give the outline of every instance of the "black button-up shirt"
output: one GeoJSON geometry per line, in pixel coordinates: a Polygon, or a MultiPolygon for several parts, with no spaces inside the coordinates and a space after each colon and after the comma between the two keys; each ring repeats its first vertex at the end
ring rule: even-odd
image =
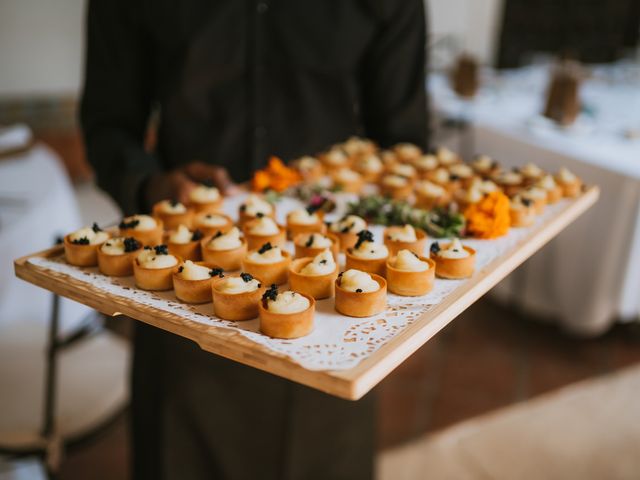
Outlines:
{"type": "Polygon", "coordinates": [[[88,158],[95,169],[99,184],[115,197],[125,211],[136,210],[135,198],[140,182],[157,169],[167,170],[196,159],[225,166],[236,181],[245,180],[273,154],[288,159],[317,152],[354,134],[370,137],[384,146],[407,140],[426,148],[427,134],[425,79],[425,21],[423,0],[90,0],[88,15],[86,74],[81,116],[88,158]],[[153,152],[144,151],[144,137],[152,111],[160,111],[157,145],[153,152]]]}

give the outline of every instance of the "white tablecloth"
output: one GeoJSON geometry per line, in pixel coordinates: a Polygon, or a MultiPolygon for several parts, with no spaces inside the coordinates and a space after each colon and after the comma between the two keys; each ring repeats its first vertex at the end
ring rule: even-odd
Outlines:
{"type": "Polygon", "coordinates": [[[582,97],[590,113],[581,117],[573,128],[562,130],[547,124],[538,114],[542,108],[548,78],[546,69],[535,67],[509,73],[493,80],[490,87],[484,87],[473,102],[459,101],[449,89],[444,78],[436,76],[429,81],[435,111],[447,117],[462,117],[471,121],[475,152],[489,154],[507,166],[522,165],[531,161],[552,172],[565,165],[590,183],[601,185],[601,199],[594,207],[516,272],[497,287],[494,293],[500,298],[508,298],[535,313],[558,318],[566,328],[580,334],[595,335],[607,329],[615,319],[635,319],[640,313],[640,140],[624,138],[625,129],[640,129],[640,76],[634,86],[634,70],[617,67],[596,69],[596,78],[583,84],[582,97]]]}

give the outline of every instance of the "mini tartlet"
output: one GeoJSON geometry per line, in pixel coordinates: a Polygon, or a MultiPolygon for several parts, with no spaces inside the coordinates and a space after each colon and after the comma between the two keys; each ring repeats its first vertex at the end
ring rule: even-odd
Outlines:
{"type": "Polygon", "coordinates": [[[324,234],[319,233],[301,234],[296,235],[293,240],[295,251],[294,258],[314,257],[326,249],[329,249],[337,261],[340,245],[340,241],[336,235],[328,232],[324,234]]]}
{"type": "Polygon", "coordinates": [[[432,290],[434,282],[436,266],[433,260],[416,254],[410,250],[404,249],[399,251],[397,255],[390,258],[387,262],[387,274],[386,278],[389,292],[404,296],[419,296],[424,295],[432,290]]]}
{"type": "Polygon", "coordinates": [[[522,189],[524,181],[524,176],[516,169],[509,171],[501,171],[492,177],[492,180],[501,187],[504,192],[507,196],[512,196],[518,193],[522,189]]]}
{"type": "Polygon", "coordinates": [[[384,244],[387,246],[390,256],[396,255],[398,251],[405,249],[409,250],[421,256],[425,251],[426,242],[428,238],[426,232],[421,229],[417,229],[407,223],[405,226],[392,226],[385,229],[384,234],[384,244]]]}
{"type": "Polygon", "coordinates": [[[291,260],[290,254],[279,247],[266,243],[256,250],[250,250],[241,261],[242,270],[249,273],[266,284],[285,284],[288,280],[288,271],[291,260]]]}
{"type": "Polygon", "coordinates": [[[103,231],[95,222],[92,227],[86,227],[71,233],[64,237],[64,248],[66,261],[70,264],[82,267],[96,266],[98,261],[97,252],[100,246],[110,238],[110,234],[103,231]]]}
{"type": "Polygon", "coordinates": [[[227,271],[240,270],[242,260],[246,254],[248,249],[246,240],[240,236],[240,232],[235,226],[232,229],[226,232],[218,232],[211,236],[205,237],[201,242],[202,259],[206,262],[217,265],[227,271]]]}
{"type": "Polygon", "coordinates": [[[125,276],[129,276],[133,274],[133,261],[143,247],[139,241],[132,237],[114,237],[103,243],[97,251],[98,268],[100,272],[106,275],[120,277],[125,276]]]}
{"type": "Polygon", "coordinates": [[[383,244],[375,243],[373,235],[369,230],[363,230],[358,235],[358,239],[355,245],[347,249],[346,254],[346,269],[354,269],[379,275],[384,277],[386,272],[386,262],[389,256],[388,248],[383,244]]]}
{"type": "Polygon", "coordinates": [[[173,287],[177,298],[183,302],[197,304],[212,302],[212,282],[224,277],[223,270],[216,266],[199,262],[197,263],[187,260],[173,271],[173,287]]]}
{"type": "Polygon", "coordinates": [[[581,193],[582,185],[582,180],[569,170],[563,167],[559,171],[555,177],[555,180],[562,190],[563,196],[571,198],[576,197],[581,193]]]}
{"type": "Polygon", "coordinates": [[[265,216],[259,216],[258,218],[248,221],[244,224],[243,231],[245,237],[247,241],[249,250],[256,249],[267,243],[279,246],[284,246],[286,239],[286,229],[275,222],[272,218],[265,216]]]}
{"type": "Polygon", "coordinates": [[[351,193],[359,193],[361,190],[364,182],[362,176],[357,172],[348,168],[343,168],[333,172],[332,177],[333,185],[342,192],[351,193]]]}
{"type": "Polygon", "coordinates": [[[193,227],[203,232],[204,236],[212,235],[220,231],[225,232],[229,230],[233,227],[233,220],[229,217],[221,213],[213,212],[205,212],[195,215],[193,221],[193,227]]]}
{"type": "Polygon", "coordinates": [[[414,192],[416,197],[416,206],[428,210],[437,207],[445,207],[451,200],[451,193],[443,186],[428,180],[424,180],[416,183],[414,192]]]}
{"type": "Polygon", "coordinates": [[[335,283],[335,309],[340,313],[347,316],[356,317],[369,317],[383,312],[386,308],[387,284],[384,278],[378,275],[355,270],[347,270],[339,275],[335,283]]]}
{"type": "Polygon", "coordinates": [[[230,275],[211,283],[214,314],[220,318],[225,320],[238,321],[243,321],[252,319],[258,316],[259,304],[265,288],[259,280],[254,278],[249,273],[243,272],[237,275],[230,275]]]}
{"type": "Polygon", "coordinates": [[[463,188],[468,188],[472,184],[474,180],[479,179],[472,168],[468,165],[463,163],[457,163],[449,166],[449,172],[452,179],[459,180],[463,188]]]}
{"type": "Polygon", "coordinates": [[[313,330],[315,307],[315,300],[311,297],[302,293],[292,291],[278,292],[277,285],[273,285],[265,291],[259,304],[260,331],[264,334],[273,338],[292,339],[302,337],[309,334],[313,330]]]}
{"type": "Polygon", "coordinates": [[[538,166],[532,163],[528,163],[519,169],[520,172],[523,176],[525,186],[529,186],[534,184],[538,182],[546,173],[538,166]]]}
{"type": "Polygon", "coordinates": [[[134,237],[144,245],[157,245],[162,243],[163,237],[163,230],[164,226],[162,220],[148,215],[139,214],[123,218],[119,225],[119,236],[128,237],[134,237]]]}
{"type": "Polygon", "coordinates": [[[436,149],[435,154],[438,159],[440,165],[447,167],[458,163],[462,163],[462,160],[460,156],[451,150],[445,147],[441,146],[436,149]]]}
{"type": "Polygon", "coordinates": [[[354,215],[346,215],[346,216],[330,225],[329,231],[338,237],[340,244],[340,250],[345,252],[347,248],[354,246],[358,239],[358,233],[367,228],[367,222],[361,217],[354,215]]]}
{"type": "Polygon", "coordinates": [[[413,190],[413,182],[411,178],[393,173],[388,175],[383,176],[379,185],[380,191],[383,195],[396,200],[405,200],[410,196],[413,190]]]}
{"type": "Polygon", "coordinates": [[[144,290],[156,291],[169,290],[173,288],[172,276],[181,260],[177,257],[169,253],[166,245],[158,245],[153,247],[147,246],[133,259],[133,270],[136,286],[144,290]]]}
{"type": "Polygon", "coordinates": [[[319,232],[317,233],[324,233],[326,229],[321,212],[315,210],[310,208],[302,208],[289,212],[286,217],[287,223],[287,235],[289,239],[295,238],[298,234],[319,232]]]}
{"type": "Polygon", "coordinates": [[[393,150],[399,162],[413,162],[423,154],[421,148],[414,144],[406,142],[396,144],[393,148],[393,150]]]}
{"type": "Polygon", "coordinates": [[[319,155],[319,158],[327,172],[331,173],[337,170],[348,167],[351,163],[349,157],[343,149],[337,146],[335,146],[325,152],[319,155]]]}
{"type": "Polygon", "coordinates": [[[533,186],[534,187],[529,187],[521,191],[519,194],[523,199],[529,200],[532,204],[537,215],[542,214],[547,203],[547,191],[541,188],[533,186]]]}
{"type": "Polygon", "coordinates": [[[500,168],[498,162],[493,159],[487,155],[477,155],[471,163],[471,166],[475,172],[484,177],[489,178],[494,176],[498,173],[500,168]]]}
{"type": "Polygon", "coordinates": [[[427,177],[428,172],[435,170],[439,164],[437,159],[435,155],[431,154],[425,154],[413,161],[413,165],[416,169],[419,178],[423,179],[427,177]]]}
{"type": "Polygon", "coordinates": [[[355,162],[352,168],[361,175],[364,182],[377,182],[384,170],[384,166],[382,161],[376,153],[371,153],[359,157],[355,162]]]}
{"type": "Polygon", "coordinates": [[[338,275],[338,266],[332,254],[329,250],[325,250],[313,258],[307,257],[293,260],[289,269],[289,285],[292,290],[305,294],[316,299],[322,299],[332,297],[334,293],[334,289],[335,281],[338,275]]]}
{"type": "Polygon", "coordinates": [[[208,184],[198,184],[189,194],[189,207],[192,208],[195,213],[215,213],[221,211],[223,204],[223,198],[218,188],[208,184]]]}
{"type": "Polygon", "coordinates": [[[310,156],[303,156],[293,161],[292,166],[302,177],[307,182],[314,182],[319,180],[324,175],[324,169],[321,163],[317,158],[310,156]]]}
{"type": "Polygon", "coordinates": [[[450,279],[460,279],[469,277],[473,274],[475,267],[476,251],[472,248],[461,244],[460,240],[456,238],[451,243],[443,244],[435,241],[430,248],[430,258],[436,263],[436,270],[435,272],[438,277],[450,279]]]}
{"type": "Polygon", "coordinates": [[[165,242],[168,246],[169,253],[176,255],[185,260],[198,261],[202,259],[200,242],[205,235],[199,230],[192,231],[184,225],[180,225],[176,230],[167,233],[165,242]]]}
{"type": "Polygon", "coordinates": [[[177,229],[180,224],[185,225],[190,228],[191,226],[193,215],[193,211],[180,202],[173,200],[164,200],[157,203],[153,206],[152,213],[154,217],[162,220],[165,229],[170,230],[177,229]]]}
{"type": "Polygon", "coordinates": [[[557,184],[552,175],[547,174],[540,178],[535,185],[540,188],[543,188],[547,193],[547,203],[552,204],[558,202],[563,196],[563,191],[561,187],[557,184]]]}
{"type": "Polygon", "coordinates": [[[532,225],[535,220],[536,215],[536,211],[532,201],[524,198],[519,195],[516,195],[510,199],[510,208],[509,206],[510,222],[512,227],[526,227],[532,225]]]}
{"type": "Polygon", "coordinates": [[[239,219],[238,223],[241,228],[243,227],[245,223],[258,217],[259,215],[268,217],[275,218],[275,210],[274,206],[261,196],[256,194],[249,194],[245,201],[239,206],[239,219]]]}

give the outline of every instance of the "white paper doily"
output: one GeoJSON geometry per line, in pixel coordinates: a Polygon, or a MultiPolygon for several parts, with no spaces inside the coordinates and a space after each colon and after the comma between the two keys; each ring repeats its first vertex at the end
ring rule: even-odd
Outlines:
{"type": "MultiPolygon", "coordinates": [[[[95,268],[78,268],[65,263],[64,256],[50,259],[35,257],[28,260],[33,265],[70,276],[110,295],[132,299],[140,303],[175,314],[192,321],[235,330],[251,340],[273,351],[287,356],[308,370],[342,370],[352,368],[411,324],[422,314],[428,311],[467,281],[436,279],[433,290],[423,297],[405,297],[389,294],[387,311],[379,315],[363,319],[355,319],[338,314],[333,307],[333,299],[319,300],[316,305],[315,327],[312,333],[300,339],[290,340],[272,339],[259,333],[257,319],[238,323],[222,320],[213,315],[211,303],[202,305],[190,305],[179,302],[172,292],[148,292],[135,288],[133,277],[118,278],[104,276],[95,268]]],[[[513,229],[504,237],[492,240],[466,240],[463,242],[477,250],[476,274],[493,260],[511,251],[535,226],[546,221],[565,205],[565,200],[556,205],[548,206],[544,214],[538,217],[533,227],[513,229]]],[[[284,199],[278,205],[278,218],[282,219],[289,210],[300,205],[296,200],[284,199]]],[[[225,211],[233,215],[242,199],[241,195],[226,201],[225,211]]],[[[375,225],[372,229],[377,240],[381,238],[382,227],[375,225]]],[[[341,202],[338,212],[343,211],[345,202],[341,202]]],[[[286,247],[293,253],[292,245],[286,247]]]]}

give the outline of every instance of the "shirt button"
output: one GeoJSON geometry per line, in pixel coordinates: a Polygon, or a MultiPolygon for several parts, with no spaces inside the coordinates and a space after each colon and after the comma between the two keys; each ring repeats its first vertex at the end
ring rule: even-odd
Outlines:
{"type": "Polygon", "coordinates": [[[256,7],[257,11],[259,14],[263,14],[267,12],[269,8],[268,4],[265,2],[259,2],[256,7]]]}

